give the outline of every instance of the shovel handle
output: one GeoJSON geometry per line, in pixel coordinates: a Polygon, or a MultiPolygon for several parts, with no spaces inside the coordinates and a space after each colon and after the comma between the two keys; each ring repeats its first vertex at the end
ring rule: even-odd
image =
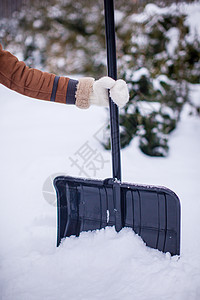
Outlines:
{"type": "MultiPolygon", "coordinates": [[[[115,34],[114,11],[114,5],[113,0],[104,0],[105,22],[106,41],[107,49],[107,63],[108,75],[115,80],[117,80],[117,72],[116,49],[115,34]]],[[[112,162],[113,178],[121,181],[121,167],[120,150],[120,146],[119,123],[119,115],[118,106],[109,98],[110,117],[111,133],[111,144],[112,158],[112,162]]]]}

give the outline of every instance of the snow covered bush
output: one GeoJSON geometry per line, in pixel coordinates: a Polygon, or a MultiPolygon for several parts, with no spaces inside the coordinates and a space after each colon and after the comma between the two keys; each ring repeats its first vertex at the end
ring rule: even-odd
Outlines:
{"type": "Polygon", "coordinates": [[[200,63],[199,59],[200,47],[200,40],[198,34],[192,32],[192,28],[188,22],[188,16],[189,12],[184,5],[171,5],[170,7],[160,8],[153,4],[148,4],[142,13],[136,14],[126,15],[118,27],[118,39],[123,42],[119,60],[119,68],[121,77],[125,79],[129,86],[130,94],[130,101],[120,115],[121,135],[121,144],[123,148],[130,143],[134,136],[139,136],[139,142],[140,148],[145,154],[153,156],[166,156],[168,152],[168,143],[169,133],[176,128],[176,125],[179,120],[182,109],[185,103],[190,101],[188,91],[189,83],[195,84],[199,83],[199,75],[200,63]]]}
{"type": "Polygon", "coordinates": [[[105,72],[106,57],[104,29],[103,1],[88,0],[86,4],[84,1],[60,0],[41,1],[37,0],[30,0],[30,6],[27,14],[27,6],[19,12],[14,15],[13,26],[8,24],[8,20],[0,21],[0,28],[7,28],[1,38],[5,46],[9,45],[9,49],[13,48],[13,52],[17,54],[15,50],[15,46],[22,49],[20,55],[27,64],[32,67],[39,67],[51,72],[61,75],[82,74],[87,74],[92,75],[96,74],[100,75],[105,72]]]}

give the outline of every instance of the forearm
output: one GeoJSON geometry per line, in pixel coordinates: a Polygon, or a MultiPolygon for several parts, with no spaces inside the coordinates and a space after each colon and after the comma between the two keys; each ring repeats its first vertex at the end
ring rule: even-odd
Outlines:
{"type": "Polygon", "coordinates": [[[56,102],[63,103],[75,104],[76,100],[75,97],[78,81],[74,81],[66,77],[57,77],[53,74],[45,72],[35,69],[27,67],[24,62],[20,61],[13,55],[10,52],[3,50],[0,43],[0,83],[13,90],[24,95],[34,98],[48,101],[53,100],[56,102]],[[55,96],[55,99],[52,97],[55,96]]]}

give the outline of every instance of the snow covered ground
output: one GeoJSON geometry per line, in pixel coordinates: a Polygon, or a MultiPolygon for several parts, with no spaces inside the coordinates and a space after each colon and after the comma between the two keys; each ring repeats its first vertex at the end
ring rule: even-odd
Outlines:
{"type": "MultiPolygon", "coordinates": [[[[85,111],[76,108],[76,107],[50,103],[27,98],[10,91],[0,85],[0,168],[1,172],[0,207],[0,300],[55,300],[60,299],[88,300],[104,299],[165,300],[200,300],[200,198],[199,194],[200,170],[200,117],[187,115],[189,108],[185,107],[181,122],[171,136],[170,143],[170,154],[168,158],[152,158],[145,156],[138,150],[136,139],[122,152],[123,181],[163,185],[175,191],[181,199],[182,213],[182,237],[180,258],[171,256],[145,246],[141,239],[128,228],[117,234],[112,228],[95,232],[84,233],[78,238],[67,238],[60,247],[56,249],[56,208],[53,204],[55,200],[49,177],[58,173],[79,176],[80,169],[91,177],[96,178],[105,178],[111,176],[110,153],[104,150],[98,141],[104,133],[103,128],[107,118],[106,109],[93,107],[85,111]],[[91,169],[84,164],[84,170],[78,154],[83,147],[90,147],[96,154],[101,153],[104,159],[103,165],[99,166],[92,155],[90,159],[96,164],[96,169],[91,169]],[[77,166],[71,162],[75,159],[79,160],[77,166]]],[[[198,90],[193,92],[193,97],[198,101],[200,94],[198,90]]]]}

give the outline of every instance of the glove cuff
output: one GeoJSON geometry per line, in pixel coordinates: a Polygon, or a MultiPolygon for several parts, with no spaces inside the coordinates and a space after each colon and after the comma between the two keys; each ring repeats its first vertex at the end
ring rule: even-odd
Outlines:
{"type": "Polygon", "coordinates": [[[75,96],[76,100],[76,106],[82,109],[86,109],[89,108],[90,104],[89,98],[93,91],[94,78],[90,77],[83,77],[85,78],[81,78],[78,83],[76,92],[75,96]]]}

